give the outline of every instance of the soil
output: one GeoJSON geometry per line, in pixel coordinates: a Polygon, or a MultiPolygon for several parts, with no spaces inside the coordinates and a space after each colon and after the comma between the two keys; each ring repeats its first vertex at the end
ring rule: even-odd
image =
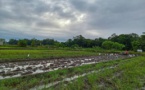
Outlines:
{"type": "Polygon", "coordinates": [[[3,79],[8,78],[19,77],[23,76],[36,74],[41,73],[47,72],[59,69],[68,68],[79,66],[87,64],[91,64],[100,62],[112,60],[123,59],[133,57],[136,55],[125,55],[115,54],[111,53],[113,54],[105,54],[101,55],[101,54],[98,56],[80,57],[72,58],[62,58],[56,59],[40,60],[36,61],[36,60],[27,61],[15,62],[10,62],[0,63],[0,80],[3,79]]]}

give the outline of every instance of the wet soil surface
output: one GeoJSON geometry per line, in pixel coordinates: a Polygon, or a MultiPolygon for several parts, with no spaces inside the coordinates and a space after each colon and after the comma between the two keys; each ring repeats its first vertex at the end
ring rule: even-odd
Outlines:
{"type": "Polygon", "coordinates": [[[112,69],[116,67],[117,66],[109,66],[111,67],[104,68],[94,71],[90,71],[90,72],[79,75],[75,75],[71,77],[65,78],[64,79],[60,81],[56,81],[51,83],[42,85],[38,85],[30,89],[31,90],[41,90],[45,88],[49,88],[50,87],[55,86],[55,87],[59,85],[60,83],[65,82],[65,84],[67,84],[74,80],[79,79],[77,78],[83,77],[90,74],[95,73],[99,73],[97,72],[103,71],[107,69],[112,69]]]}
{"type": "Polygon", "coordinates": [[[32,61],[16,62],[10,62],[4,63],[0,63],[0,80],[3,79],[17,77],[23,76],[36,74],[41,73],[47,72],[59,69],[75,67],[76,66],[80,66],[86,64],[90,64],[106,61],[112,60],[123,59],[133,57],[137,55],[128,55],[112,54],[105,54],[101,55],[101,54],[98,56],[83,57],[77,58],[68,58],[62,59],[64,58],[58,59],[46,60],[32,61]]]}

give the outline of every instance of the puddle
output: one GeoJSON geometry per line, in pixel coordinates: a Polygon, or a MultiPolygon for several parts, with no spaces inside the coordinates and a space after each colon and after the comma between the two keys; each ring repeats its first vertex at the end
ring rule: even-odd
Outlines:
{"type": "Polygon", "coordinates": [[[18,62],[4,63],[0,63],[0,80],[3,79],[16,77],[20,77],[26,75],[24,76],[28,75],[31,75],[41,73],[47,72],[51,71],[65,68],[69,68],[73,67],[80,66],[87,64],[92,64],[105,61],[113,60],[124,58],[134,57],[136,55],[125,55],[113,54],[115,55],[111,54],[104,54],[106,55],[94,56],[78,58],[74,58],[60,59],[47,60],[37,61],[32,61],[18,62]]]}
{"type": "Polygon", "coordinates": [[[29,89],[32,90],[40,90],[44,88],[49,88],[50,87],[58,84],[66,81],[67,82],[68,82],[72,81],[81,77],[83,77],[90,74],[95,73],[97,73],[104,70],[109,69],[115,68],[116,66],[113,67],[112,65],[111,67],[103,68],[105,69],[100,69],[96,71],[90,71],[92,72],[85,73],[81,75],[76,75],[72,77],[63,79],[63,80],[50,83],[46,85],[42,85],[29,89]]]}

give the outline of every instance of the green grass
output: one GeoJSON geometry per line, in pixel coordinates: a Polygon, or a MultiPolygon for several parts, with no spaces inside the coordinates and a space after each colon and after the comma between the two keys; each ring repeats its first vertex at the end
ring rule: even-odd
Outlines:
{"type": "Polygon", "coordinates": [[[0,61],[15,61],[22,60],[37,59],[44,59],[59,58],[71,57],[86,56],[97,55],[97,53],[95,52],[89,51],[73,50],[0,50],[0,61]],[[29,55],[31,56],[27,57],[29,53],[29,55]]]}
{"type": "MultiPolygon", "coordinates": [[[[71,82],[72,83],[67,83],[67,86],[66,83],[62,83],[54,87],[48,88],[44,88],[44,90],[58,90],[56,89],[63,90],[138,90],[136,89],[140,90],[143,87],[145,87],[145,57],[138,57],[134,58],[128,59],[118,62],[118,66],[116,68],[112,69],[107,69],[100,72],[87,75],[83,77],[78,78],[78,79],[71,82]]],[[[112,64],[114,62],[113,60],[112,64]]]]}
{"type": "MultiPolygon", "coordinates": [[[[96,73],[89,75],[67,84],[67,86],[64,86],[64,83],[62,83],[56,87],[52,87],[49,89],[70,90],[81,90],[85,88],[87,88],[91,90],[102,89],[102,90],[107,89],[121,89],[125,89],[125,87],[129,86],[126,90],[135,88],[140,88],[144,85],[145,81],[144,77],[145,73],[144,74],[145,69],[144,64],[145,66],[145,57],[137,57],[130,59],[113,61],[98,63],[99,64],[86,65],[78,67],[70,68],[61,70],[53,71],[47,73],[39,74],[28,76],[23,77],[0,80],[0,90],[10,90],[14,88],[20,90],[27,90],[32,87],[43,84],[47,84],[58,80],[62,80],[63,78],[70,77],[76,75],[78,75],[102,68],[103,68],[115,65],[119,65],[116,69],[106,70],[96,74],[96,73]],[[121,76],[118,76],[114,78],[111,78],[118,73],[121,73],[121,76]],[[101,87],[101,86],[105,84],[105,87],[101,87]]],[[[74,49],[65,49],[49,50],[45,48],[47,50],[41,49],[39,50],[35,49],[23,50],[25,49],[15,50],[16,49],[10,50],[0,50],[0,62],[13,61],[27,60],[36,59],[44,59],[59,58],[72,57],[97,55],[99,51],[92,49],[80,49],[82,50],[74,49]],[[27,55],[29,54],[31,55],[28,59],[27,55]]],[[[111,51],[106,51],[109,52],[111,51]]]]}
{"type": "Polygon", "coordinates": [[[78,75],[89,72],[95,70],[99,70],[99,69],[107,67],[121,63],[121,62],[124,63],[124,60],[115,60],[117,61],[104,62],[96,64],[88,65],[81,66],[72,68],[61,69],[59,70],[48,72],[46,73],[33,75],[21,77],[8,79],[0,80],[0,90],[1,90],[2,87],[2,90],[10,90],[14,88],[20,90],[28,90],[28,89],[33,87],[36,86],[43,84],[48,84],[48,83],[56,81],[61,80],[64,78],[69,77],[76,75],[78,75]]]}
{"type": "Polygon", "coordinates": [[[101,50],[97,48],[48,48],[48,46],[38,47],[25,47],[9,46],[1,46],[0,49],[0,62],[13,61],[31,60],[45,59],[62,58],[73,57],[90,56],[95,56],[99,54],[97,53],[111,53],[116,52],[114,53],[119,53],[122,51],[108,50],[101,50]],[[4,48],[6,49],[1,49],[4,48]],[[28,56],[29,53],[29,58],[28,56]]]}

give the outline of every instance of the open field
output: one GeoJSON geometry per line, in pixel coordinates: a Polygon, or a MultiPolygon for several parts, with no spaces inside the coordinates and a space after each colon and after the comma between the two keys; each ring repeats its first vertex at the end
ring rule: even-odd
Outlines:
{"type": "MultiPolygon", "coordinates": [[[[127,90],[138,89],[144,89],[145,85],[145,81],[144,77],[145,73],[145,66],[144,68],[145,60],[145,53],[142,53],[142,56],[135,57],[134,52],[130,52],[133,54],[131,55],[126,55],[128,56],[119,55],[120,51],[111,51],[97,50],[93,48],[81,49],[72,49],[68,48],[62,49],[30,48],[23,48],[7,47],[3,48],[5,49],[0,50],[0,90],[30,90],[28,89],[35,90],[39,89],[48,90],[80,90],[84,89],[89,90],[105,90],[112,89],[116,90],[117,89],[127,90]],[[114,53],[109,53],[112,52],[114,53]]],[[[135,54],[139,54],[140,53],[135,53],[135,54]]]]}
{"type": "Polygon", "coordinates": [[[35,60],[49,59],[58,58],[63,58],[74,57],[91,56],[95,56],[99,54],[97,53],[111,53],[113,52],[118,53],[121,51],[117,51],[111,50],[113,51],[108,50],[110,51],[104,50],[99,50],[96,48],[73,48],[75,49],[71,48],[54,48],[38,47],[24,47],[26,48],[21,47],[17,47],[13,46],[9,47],[8,46],[2,47],[1,45],[0,49],[1,47],[0,54],[0,62],[13,61],[18,61],[35,60]],[[1,49],[3,48],[8,48],[6,49],[1,49]]]}
{"type": "Polygon", "coordinates": [[[67,50],[0,50],[0,62],[5,61],[17,61],[22,60],[37,59],[47,59],[58,58],[73,57],[84,56],[88,56],[99,55],[95,52],[87,51],[83,51],[67,50]],[[28,56],[29,53],[29,58],[28,56]]]}
{"type": "MultiPolygon", "coordinates": [[[[51,88],[44,88],[43,90],[77,90],[144,90],[145,88],[145,57],[137,57],[135,58],[128,59],[121,61],[115,61],[104,63],[104,65],[108,63],[115,63],[116,67],[111,69],[104,69],[99,72],[94,72],[90,74],[80,77],[74,80],[67,82],[69,81],[62,82],[50,87],[51,88]]],[[[96,65],[97,67],[97,64],[96,65]]]]}
{"type": "Polygon", "coordinates": [[[70,68],[78,66],[81,66],[87,64],[99,63],[100,62],[113,60],[120,59],[124,59],[128,58],[135,57],[135,55],[128,55],[112,54],[103,54],[105,55],[92,56],[86,57],[70,58],[53,59],[46,60],[32,61],[16,62],[10,62],[4,63],[0,63],[0,79],[10,78],[15,77],[20,77],[26,75],[31,75],[41,73],[47,72],[59,69],[70,68]]]}
{"type": "MultiPolygon", "coordinates": [[[[127,59],[123,59],[110,61],[106,62],[102,62],[95,64],[86,65],[69,68],[60,69],[55,71],[46,72],[44,73],[27,76],[12,78],[1,80],[0,86],[0,90],[9,90],[13,89],[20,90],[29,90],[30,88],[33,90],[38,90],[34,88],[40,88],[36,86],[44,86],[54,82],[60,81],[66,78],[72,77],[76,75],[81,75],[95,70],[96,71],[101,69],[102,71],[84,76],[70,82],[62,82],[56,85],[49,88],[51,90],[51,89],[58,90],[58,88],[62,90],[75,90],[73,89],[81,90],[85,88],[88,90],[93,89],[93,90],[98,89],[108,89],[106,88],[114,89],[118,88],[123,90],[123,89],[128,86],[125,85],[131,85],[128,87],[132,89],[135,88],[142,88],[144,84],[144,75],[145,71],[143,66],[145,61],[145,57],[141,56],[139,57],[138,57],[127,59]],[[115,67],[112,69],[106,69],[104,68],[109,68],[107,67],[115,67]],[[136,80],[137,80],[137,82],[133,81],[136,80]]],[[[48,88],[43,89],[46,90],[48,90],[48,88]]]]}

